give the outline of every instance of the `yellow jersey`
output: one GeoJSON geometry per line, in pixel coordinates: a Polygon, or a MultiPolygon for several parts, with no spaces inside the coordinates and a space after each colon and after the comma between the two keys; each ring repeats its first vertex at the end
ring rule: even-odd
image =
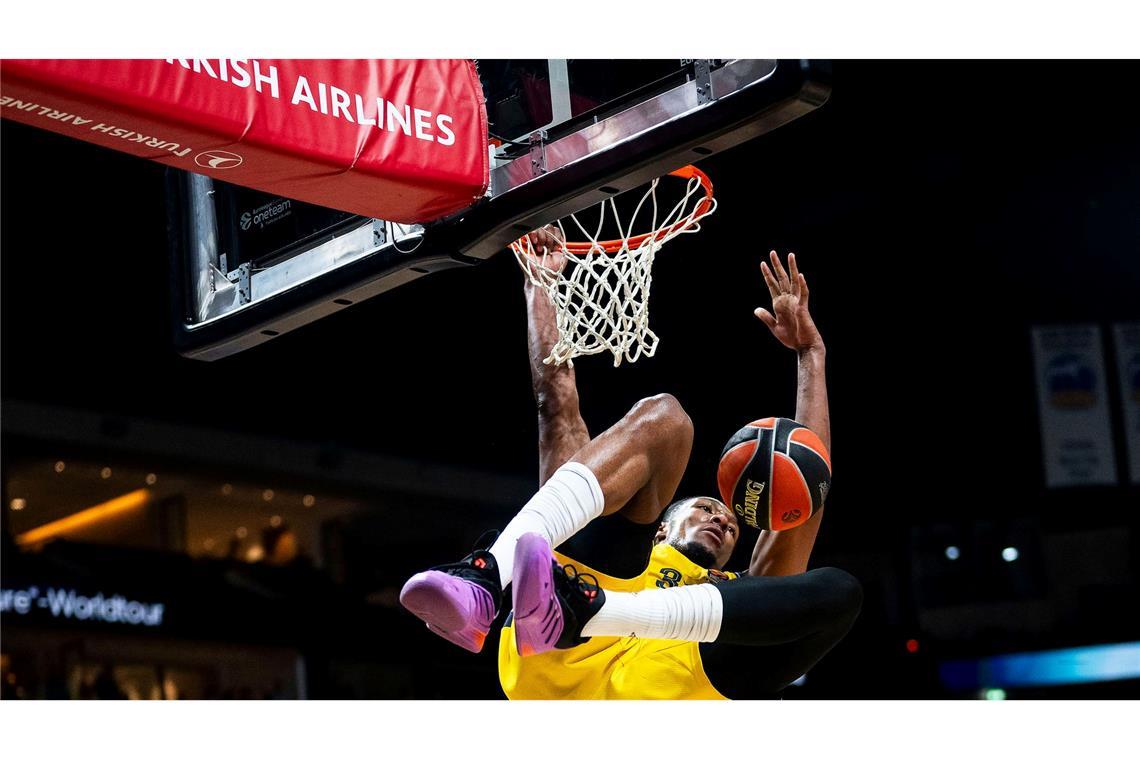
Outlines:
{"type": "MultiPolygon", "coordinates": [[[[670,640],[642,639],[634,636],[616,637],[596,636],[571,649],[557,649],[524,658],[517,651],[512,616],[503,626],[499,649],[499,675],[501,685],[508,699],[726,699],[714,687],[703,670],[698,643],[670,640]]],[[[557,552],[554,556],[560,564],[573,564],[581,574],[592,574],[605,591],[632,592],[683,585],[734,579],[738,574],[703,568],[691,561],[670,545],[661,542],[652,549],[646,569],[641,575],[628,579],[619,579],[600,573],[557,552]]]]}

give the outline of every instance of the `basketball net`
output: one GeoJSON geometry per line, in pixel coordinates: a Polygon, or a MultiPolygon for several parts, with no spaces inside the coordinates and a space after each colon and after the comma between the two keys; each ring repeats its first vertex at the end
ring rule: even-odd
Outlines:
{"type": "Polygon", "coordinates": [[[649,327],[648,299],[652,278],[652,267],[657,251],[676,236],[700,231],[700,220],[714,212],[717,204],[709,176],[689,165],[667,175],[686,180],[684,196],[665,214],[658,204],[657,189],[663,177],[652,181],[627,222],[623,223],[613,198],[602,201],[597,226],[592,235],[574,213],[556,224],[563,242],[555,252],[537,252],[527,235],[510,244],[515,257],[531,283],[545,292],[556,309],[558,339],[543,363],[572,366],[574,357],[610,351],[616,368],[623,360],[633,363],[642,355],[653,356],[659,339],[649,327]],[[599,240],[608,215],[620,231],[618,239],[599,240]],[[634,234],[634,230],[643,212],[649,223],[649,231],[634,234]],[[569,242],[566,227],[586,238],[584,242],[569,242]]]}

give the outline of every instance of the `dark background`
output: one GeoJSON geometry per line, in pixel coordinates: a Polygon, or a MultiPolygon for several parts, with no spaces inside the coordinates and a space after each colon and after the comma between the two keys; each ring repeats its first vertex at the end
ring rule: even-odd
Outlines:
{"type": "MultiPolygon", "coordinates": [[[[1140,127],[1131,93],[1140,69],[1133,62],[836,62],[832,97],[821,109],[774,133],[700,163],[716,184],[720,206],[701,233],[671,242],[655,265],[651,315],[661,342],[657,356],[615,369],[604,355],[577,361],[583,413],[593,433],[603,430],[640,397],[666,391],[678,397],[696,423],[695,451],[680,493],[715,493],[715,461],[727,436],[750,419],[794,413],[795,361],[750,313],[769,299],[757,267],[766,250],[795,251],[812,287],[812,311],[828,345],[835,478],[813,564],[844,566],[863,580],[868,600],[854,631],[789,697],[970,697],[939,684],[936,665],[946,659],[1136,639],[1138,488],[1128,483],[1117,386],[1109,382],[1121,482],[1115,487],[1049,490],[1044,487],[1029,327],[1049,323],[1109,323],[1140,318],[1140,127]],[[978,548],[952,567],[939,565],[947,541],[978,548]],[[993,549],[1020,540],[1023,562],[1004,563],[993,549]],[[1060,592],[1070,577],[1088,577],[1073,593],[1060,592]],[[1123,559],[1097,557],[1103,543],[1123,559]]],[[[219,456],[250,480],[353,500],[360,508],[322,526],[323,561],[299,567],[266,567],[193,553],[58,541],[31,555],[4,543],[4,580],[63,573],[98,584],[113,576],[192,608],[210,583],[224,600],[171,627],[205,653],[227,641],[290,648],[306,663],[309,696],[497,697],[493,652],[469,657],[427,633],[391,599],[409,572],[463,555],[479,532],[510,517],[538,470],[520,274],[508,253],[476,268],[435,273],[240,355],[209,364],[181,358],[171,350],[162,167],[5,121],[2,126],[2,374],[6,522],[10,472],[64,456],[188,472],[198,481],[233,480],[219,456]],[[139,426],[155,422],[213,432],[217,442],[181,456],[149,454],[139,426]],[[403,488],[346,476],[358,454],[438,465],[403,488]],[[242,456],[240,434],[314,449],[315,467],[304,471],[242,456]],[[89,436],[9,425],[12,408],[69,415],[92,412],[101,422],[89,436]],[[471,484],[443,481],[449,472],[478,474],[471,484]],[[477,477],[511,486],[491,494],[477,477]],[[234,573],[261,585],[233,584],[234,573]]],[[[1026,696],[1136,695],[1135,681],[1022,693],[1026,696]]],[[[27,665],[27,696],[52,695],[27,665]]],[[[28,622],[5,616],[5,636],[28,622]]],[[[12,668],[36,653],[14,652],[12,668]]],[[[69,639],[82,651],[85,628],[69,639]]]]}

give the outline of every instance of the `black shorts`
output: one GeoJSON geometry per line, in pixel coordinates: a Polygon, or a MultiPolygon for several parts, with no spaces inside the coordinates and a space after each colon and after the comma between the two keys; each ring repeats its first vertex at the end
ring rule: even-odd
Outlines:
{"type": "Polygon", "coordinates": [[[659,522],[640,524],[631,521],[619,513],[594,519],[572,537],[556,548],[559,552],[580,562],[601,573],[617,578],[635,578],[646,570],[659,522]]]}

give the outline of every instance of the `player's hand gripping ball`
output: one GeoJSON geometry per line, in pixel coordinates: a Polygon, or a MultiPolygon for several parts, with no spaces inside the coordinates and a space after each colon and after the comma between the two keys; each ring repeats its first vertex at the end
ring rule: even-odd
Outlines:
{"type": "Polygon", "coordinates": [[[801,525],[823,506],[830,485],[831,469],[828,451],[818,436],[805,426],[787,418],[764,418],[750,423],[732,436],[723,450],[718,470],[718,485],[722,501],[733,509],[740,523],[758,530],[787,530],[801,525]]]}

